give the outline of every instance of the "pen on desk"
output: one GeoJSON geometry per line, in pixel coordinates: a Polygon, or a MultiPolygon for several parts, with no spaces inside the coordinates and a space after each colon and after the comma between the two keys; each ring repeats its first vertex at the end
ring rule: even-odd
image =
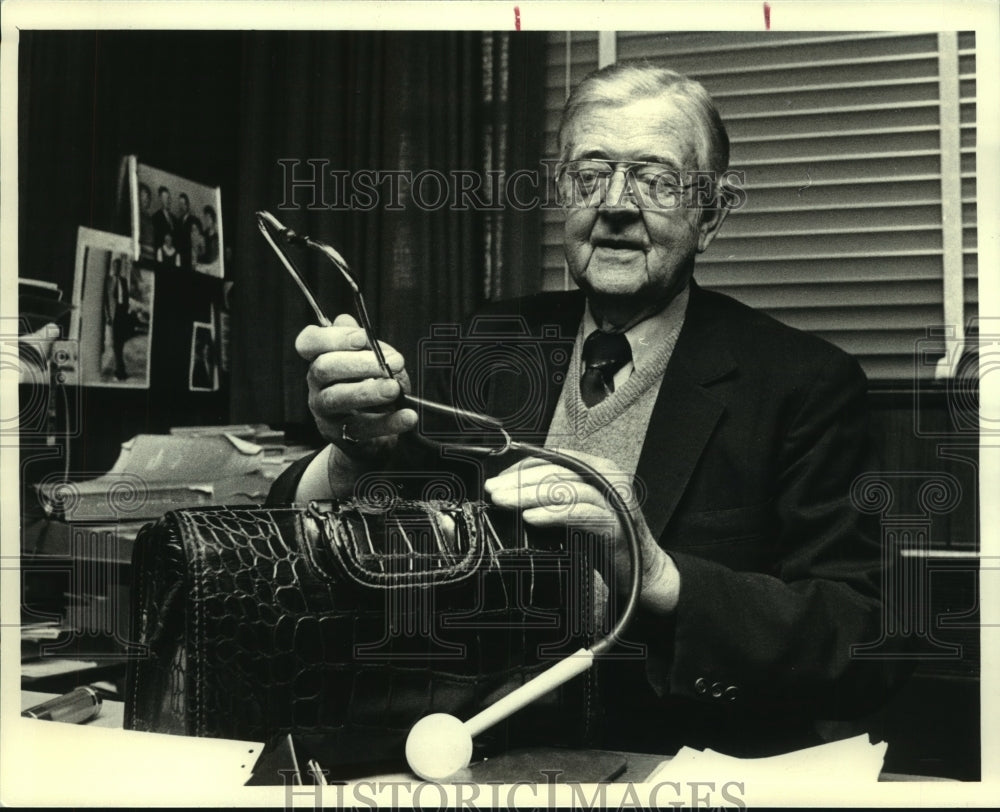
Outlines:
{"type": "Polygon", "coordinates": [[[294,771],[293,776],[293,783],[296,785],[301,785],[304,783],[302,777],[301,771],[295,747],[294,741],[291,734],[286,734],[286,743],[287,743],[294,771]]]}
{"type": "Polygon", "coordinates": [[[92,688],[88,686],[81,686],[68,693],[22,711],[22,717],[44,720],[71,723],[83,723],[95,718],[100,714],[102,707],[102,700],[99,694],[92,688]]]}
{"type": "Polygon", "coordinates": [[[324,786],[328,785],[324,772],[315,759],[309,759],[307,765],[312,775],[315,784],[324,786]]]}

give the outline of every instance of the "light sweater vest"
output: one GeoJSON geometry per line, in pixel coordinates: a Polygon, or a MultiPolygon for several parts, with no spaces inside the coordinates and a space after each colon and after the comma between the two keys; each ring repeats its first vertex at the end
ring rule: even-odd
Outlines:
{"type": "Polygon", "coordinates": [[[581,452],[608,459],[622,471],[631,475],[635,473],[651,416],[664,374],[683,323],[683,310],[676,322],[651,351],[647,352],[623,384],[602,401],[588,409],[580,394],[580,370],[582,366],[583,324],[579,328],[565,382],[550,425],[545,447],[581,452]]]}

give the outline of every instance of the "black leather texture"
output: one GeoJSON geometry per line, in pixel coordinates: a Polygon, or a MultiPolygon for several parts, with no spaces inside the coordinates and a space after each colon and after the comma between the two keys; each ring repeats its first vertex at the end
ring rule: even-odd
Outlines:
{"type": "MultiPolygon", "coordinates": [[[[337,761],[400,760],[409,727],[426,713],[445,712],[467,719],[562,657],[593,642],[593,570],[586,544],[539,545],[511,524],[511,514],[500,515],[479,503],[396,501],[381,503],[346,502],[298,508],[220,507],[177,510],[142,529],[133,556],[132,638],[145,652],[129,663],[125,725],[128,729],[250,740],[269,740],[284,733],[323,734],[337,761]]],[[[480,755],[520,745],[587,745],[597,736],[596,669],[591,669],[476,739],[480,755]]]]}

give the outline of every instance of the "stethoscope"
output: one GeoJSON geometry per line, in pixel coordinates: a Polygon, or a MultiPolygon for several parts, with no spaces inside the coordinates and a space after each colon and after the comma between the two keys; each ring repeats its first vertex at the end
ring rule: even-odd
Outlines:
{"type": "MultiPolygon", "coordinates": [[[[435,713],[420,719],[412,728],[406,741],[406,757],[411,769],[422,779],[443,781],[469,765],[473,753],[472,739],[525,706],[590,668],[596,658],[606,653],[621,640],[637,609],[641,586],[642,556],[638,532],[626,502],[605,476],[587,463],[554,450],[513,439],[498,419],[417,397],[403,392],[397,402],[401,406],[432,411],[466,419],[499,433],[503,440],[502,446],[494,447],[439,442],[417,435],[421,442],[440,449],[448,448],[482,456],[499,456],[514,452],[537,457],[569,468],[596,486],[621,519],[631,562],[630,587],[625,605],[614,627],[590,647],[579,650],[550,667],[465,722],[449,714],[435,713]]],[[[298,246],[317,252],[334,265],[351,288],[358,317],[384,377],[394,378],[375,334],[361,291],[347,263],[338,251],[326,243],[301,235],[285,227],[268,211],[258,211],[255,216],[262,234],[304,295],[321,326],[332,326],[285,247],[298,246]]]]}

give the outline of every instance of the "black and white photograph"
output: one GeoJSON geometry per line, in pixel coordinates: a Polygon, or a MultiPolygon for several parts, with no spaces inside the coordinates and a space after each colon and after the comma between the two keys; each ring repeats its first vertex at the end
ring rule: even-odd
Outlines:
{"type": "Polygon", "coordinates": [[[224,276],[220,189],[203,185],[139,162],[135,156],[127,156],[130,197],[132,201],[132,230],[136,251],[136,257],[155,264],[158,268],[192,270],[220,278],[224,276]]]}
{"type": "Polygon", "coordinates": [[[110,386],[148,388],[150,379],[150,351],[153,325],[154,273],[140,268],[133,261],[129,240],[118,236],[80,226],[77,245],[70,333],[78,348],[77,368],[65,383],[86,386],[110,386]]]}
{"type": "Polygon", "coordinates": [[[1000,93],[1000,26],[990,3],[855,5],[843,3],[553,3],[313,3],[304,17],[273,3],[196,3],[195,30],[128,3],[113,26],[87,4],[56,27],[15,5],[3,24],[5,142],[2,250],[4,275],[73,295],[69,316],[23,338],[17,400],[0,421],[3,518],[3,628],[21,633],[21,661],[5,642],[0,804],[530,808],[993,805],[998,794],[1000,547],[997,343],[1000,335],[1000,93]]]}
{"type": "Polygon", "coordinates": [[[196,323],[192,324],[191,337],[189,388],[192,391],[212,391],[218,388],[218,376],[216,360],[216,351],[213,327],[210,323],[196,323]]]}

